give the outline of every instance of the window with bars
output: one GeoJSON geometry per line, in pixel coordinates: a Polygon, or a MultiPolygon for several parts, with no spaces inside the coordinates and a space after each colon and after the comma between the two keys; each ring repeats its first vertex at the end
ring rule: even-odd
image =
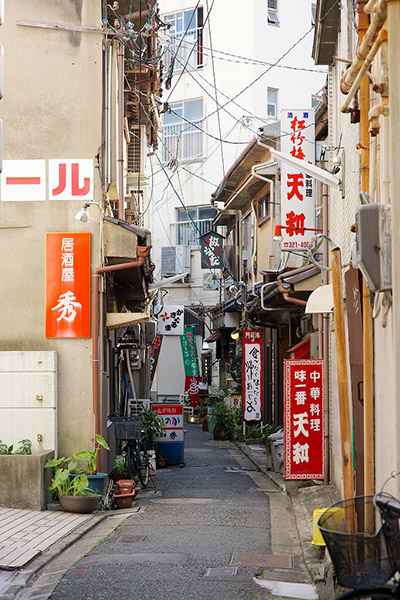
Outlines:
{"type": "Polygon", "coordinates": [[[268,190],[262,197],[258,199],[257,205],[258,213],[257,215],[258,219],[258,225],[260,226],[264,221],[270,217],[271,212],[270,191],[268,190]]]}
{"type": "Polygon", "coordinates": [[[280,22],[278,12],[278,0],[267,0],[267,20],[268,24],[276,26],[279,26],[280,22]]]}
{"type": "Polygon", "coordinates": [[[164,113],[163,128],[163,158],[164,162],[169,162],[173,157],[175,160],[200,159],[203,154],[203,134],[202,130],[203,106],[203,99],[192,100],[174,103],[170,103],[170,112],[164,113]]]}
{"type": "Polygon", "coordinates": [[[269,87],[267,89],[267,117],[272,118],[276,119],[278,114],[278,89],[269,87]]]}
{"type": "Polygon", "coordinates": [[[177,245],[182,245],[199,246],[199,238],[210,230],[214,230],[213,224],[213,220],[217,212],[215,209],[208,206],[201,207],[190,207],[186,209],[181,208],[177,210],[176,236],[175,237],[177,245]]]}
{"type": "Polygon", "coordinates": [[[202,319],[197,317],[191,312],[185,310],[184,317],[184,325],[190,325],[194,326],[196,335],[203,335],[203,331],[204,327],[202,319]]]}
{"type": "Polygon", "coordinates": [[[170,46],[165,56],[165,73],[170,67],[173,60],[173,71],[181,71],[186,67],[198,68],[202,67],[204,63],[203,44],[203,8],[200,7],[195,10],[190,10],[178,12],[170,15],[165,16],[165,21],[171,23],[170,34],[170,46]]]}

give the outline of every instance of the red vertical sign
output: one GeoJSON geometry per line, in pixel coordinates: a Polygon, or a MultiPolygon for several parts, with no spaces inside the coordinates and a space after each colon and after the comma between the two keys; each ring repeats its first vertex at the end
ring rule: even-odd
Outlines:
{"type": "Polygon", "coordinates": [[[286,479],[324,479],[324,369],[322,360],[284,360],[285,382],[285,448],[284,475],[286,479]]]}
{"type": "Polygon", "coordinates": [[[90,233],[47,233],[46,239],[46,337],[61,338],[90,338],[90,233]]]}
{"type": "Polygon", "coordinates": [[[243,417],[245,421],[260,421],[262,417],[263,374],[263,331],[260,329],[255,330],[243,330],[243,410],[244,412],[243,417]]]}
{"type": "Polygon", "coordinates": [[[163,337],[162,335],[157,335],[152,344],[150,350],[150,382],[153,381],[157,365],[162,343],[163,337]]]}

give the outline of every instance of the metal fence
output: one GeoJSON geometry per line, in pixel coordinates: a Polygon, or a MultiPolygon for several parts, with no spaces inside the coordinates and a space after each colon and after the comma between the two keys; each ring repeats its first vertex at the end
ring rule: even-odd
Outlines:
{"type": "Polygon", "coordinates": [[[198,123],[198,127],[201,127],[201,121],[195,122],[191,125],[185,122],[174,124],[167,124],[163,125],[163,136],[164,140],[163,153],[163,158],[164,162],[168,162],[172,158],[179,160],[201,158],[203,155],[203,132],[193,126],[198,123]]]}
{"type": "Polygon", "coordinates": [[[177,245],[182,245],[199,246],[200,242],[199,238],[203,235],[211,230],[216,230],[211,219],[202,219],[204,220],[182,221],[173,224],[175,231],[175,239],[177,245]]]}

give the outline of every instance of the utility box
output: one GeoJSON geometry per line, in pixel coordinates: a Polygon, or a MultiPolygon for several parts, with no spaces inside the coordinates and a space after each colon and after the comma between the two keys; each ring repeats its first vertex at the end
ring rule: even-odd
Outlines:
{"type": "Polygon", "coordinates": [[[356,253],[357,265],[366,279],[370,290],[374,292],[388,290],[392,288],[392,259],[391,238],[392,234],[391,229],[391,209],[390,205],[373,203],[359,206],[356,213],[356,253]]]}

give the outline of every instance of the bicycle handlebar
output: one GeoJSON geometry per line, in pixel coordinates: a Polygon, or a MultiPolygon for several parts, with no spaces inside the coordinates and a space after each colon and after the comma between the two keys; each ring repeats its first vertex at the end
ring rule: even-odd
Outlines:
{"type": "Polygon", "coordinates": [[[393,498],[389,498],[381,495],[376,495],[374,499],[376,505],[381,511],[385,512],[389,512],[392,517],[396,518],[400,518],[400,503],[393,498]]]}

